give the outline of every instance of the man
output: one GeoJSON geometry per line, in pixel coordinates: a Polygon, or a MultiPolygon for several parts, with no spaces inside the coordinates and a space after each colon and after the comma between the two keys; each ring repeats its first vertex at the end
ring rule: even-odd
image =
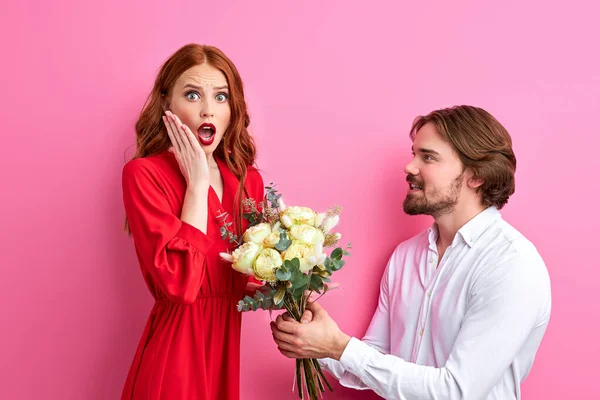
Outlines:
{"type": "Polygon", "coordinates": [[[283,355],[295,358],[323,358],[321,364],[347,387],[358,389],[371,389],[386,399],[521,399],[520,384],[528,375],[549,320],[551,305],[550,281],[545,264],[534,246],[514,228],[502,219],[499,211],[514,192],[515,157],[510,136],[503,126],[485,110],[468,105],[435,111],[414,121],[411,133],[413,158],[405,168],[409,188],[403,207],[408,215],[427,214],[435,219],[429,229],[399,245],[390,259],[382,279],[378,307],[362,341],[344,334],[319,303],[313,301],[300,324],[284,314],[271,324],[275,341],[283,355]]]}

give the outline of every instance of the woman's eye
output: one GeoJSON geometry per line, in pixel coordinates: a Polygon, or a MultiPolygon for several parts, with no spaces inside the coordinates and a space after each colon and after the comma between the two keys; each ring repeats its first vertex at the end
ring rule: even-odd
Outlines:
{"type": "Polygon", "coordinates": [[[200,99],[200,97],[198,93],[196,92],[188,92],[186,95],[186,97],[190,100],[195,101],[200,99]]]}
{"type": "Polygon", "coordinates": [[[225,101],[228,99],[228,95],[225,93],[220,93],[216,95],[215,99],[220,102],[224,102],[225,101]]]}

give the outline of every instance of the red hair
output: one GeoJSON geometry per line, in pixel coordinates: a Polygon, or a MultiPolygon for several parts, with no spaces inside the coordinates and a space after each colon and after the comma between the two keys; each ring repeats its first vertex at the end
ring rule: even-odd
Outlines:
{"type": "Polygon", "coordinates": [[[245,192],[245,183],[248,167],[255,163],[256,147],[253,139],[247,129],[250,123],[241,77],[232,61],[220,50],[212,46],[193,44],[188,44],[176,51],[162,66],[157,76],[152,90],[135,125],[136,133],[136,152],[133,159],[155,155],[167,150],[172,146],[162,119],[167,101],[176,81],[185,71],[197,65],[207,64],[219,70],[225,75],[229,88],[229,102],[231,110],[231,115],[229,125],[213,155],[223,160],[240,182],[234,199],[235,209],[234,221],[237,231],[241,230],[242,224],[242,203],[245,192]]]}

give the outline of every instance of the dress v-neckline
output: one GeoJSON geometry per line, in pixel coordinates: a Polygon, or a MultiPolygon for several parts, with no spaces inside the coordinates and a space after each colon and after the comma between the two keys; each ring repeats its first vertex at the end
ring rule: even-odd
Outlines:
{"type": "Polygon", "coordinates": [[[223,189],[222,194],[220,199],[216,191],[211,184],[210,186],[209,184],[209,192],[212,192],[218,204],[220,209],[224,211],[224,206],[223,204],[225,199],[226,185],[226,180],[225,175],[223,170],[225,167],[219,159],[215,157],[215,161],[218,167],[221,178],[223,185],[223,189]]]}

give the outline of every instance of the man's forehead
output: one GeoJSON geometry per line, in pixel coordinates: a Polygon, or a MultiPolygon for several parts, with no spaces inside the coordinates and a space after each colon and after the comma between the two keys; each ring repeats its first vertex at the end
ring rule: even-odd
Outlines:
{"type": "Polygon", "coordinates": [[[428,152],[435,152],[439,154],[449,154],[454,152],[454,149],[451,143],[444,139],[438,132],[433,124],[426,124],[415,134],[412,146],[413,151],[425,149],[428,152]]]}

